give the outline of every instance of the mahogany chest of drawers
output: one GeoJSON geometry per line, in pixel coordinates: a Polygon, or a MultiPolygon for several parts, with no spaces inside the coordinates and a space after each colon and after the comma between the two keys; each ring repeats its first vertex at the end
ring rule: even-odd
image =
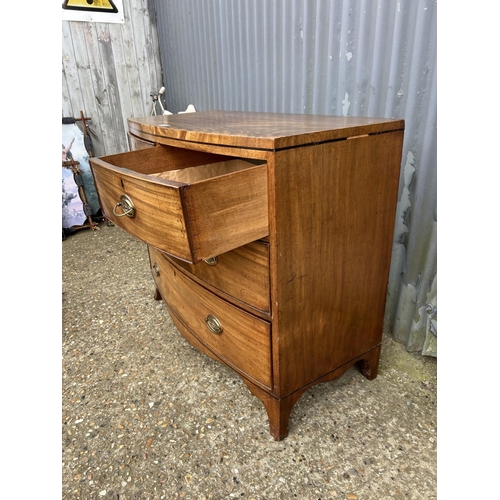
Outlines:
{"type": "Polygon", "coordinates": [[[404,120],[243,112],[211,111],[129,119],[130,152],[90,160],[103,213],[115,224],[148,244],[151,268],[158,298],[162,298],[178,330],[196,348],[234,369],[267,409],[271,435],[279,441],[287,435],[290,412],[298,399],[310,386],[337,378],[355,364],[369,380],[377,375],[390,261],[404,131],[404,120]]]}

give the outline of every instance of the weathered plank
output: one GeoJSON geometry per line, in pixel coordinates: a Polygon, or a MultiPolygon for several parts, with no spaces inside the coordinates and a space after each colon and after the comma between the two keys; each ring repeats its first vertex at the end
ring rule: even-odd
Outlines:
{"type": "Polygon", "coordinates": [[[157,91],[163,84],[156,27],[151,21],[150,2],[146,0],[123,0],[125,24],[78,22],[62,21],[62,106],[63,116],[80,117],[80,110],[92,118],[90,124],[96,135],[93,139],[95,155],[99,156],[118,153],[128,150],[127,131],[127,118],[149,115],[151,111],[151,91],[157,91]]]}

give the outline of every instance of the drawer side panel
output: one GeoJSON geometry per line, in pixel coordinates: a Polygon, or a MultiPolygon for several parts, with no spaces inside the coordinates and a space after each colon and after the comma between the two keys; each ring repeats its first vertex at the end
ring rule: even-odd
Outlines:
{"type": "Polygon", "coordinates": [[[195,257],[195,262],[215,256],[269,235],[268,220],[267,164],[249,168],[249,169],[213,179],[209,182],[190,185],[185,191],[186,210],[188,219],[188,224],[192,229],[193,252],[195,257]]]}

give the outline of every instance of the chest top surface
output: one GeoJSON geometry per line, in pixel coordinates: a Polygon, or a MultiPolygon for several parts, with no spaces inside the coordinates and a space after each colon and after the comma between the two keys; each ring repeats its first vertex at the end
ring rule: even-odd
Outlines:
{"type": "Polygon", "coordinates": [[[128,119],[129,131],[135,135],[151,140],[165,138],[199,143],[268,150],[276,150],[334,140],[339,140],[361,135],[374,134],[404,129],[404,120],[379,118],[276,113],[228,111],[201,111],[201,112],[133,118],[128,119]]]}

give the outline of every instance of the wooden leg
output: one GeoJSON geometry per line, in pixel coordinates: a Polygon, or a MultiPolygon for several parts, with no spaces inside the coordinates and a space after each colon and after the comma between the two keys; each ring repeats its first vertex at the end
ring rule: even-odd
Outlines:
{"type": "Polygon", "coordinates": [[[376,378],[378,371],[379,362],[381,346],[380,345],[375,348],[371,350],[360,360],[355,363],[362,375],[364,375],[368,380],[372,380],[376,378]]]}
{"type": "Polygon", "coordinates": [[[162,300],[162,297],[159,291],[157,290],[159,289],[155,289],[154,298],[154,300],[162,300]]]}
{"type": "Polygon", "coordinates": [[[270,433],[275,440],[280,441],[287,437],[289,430],[289,418],[293,407],[305,390],[298,391],[282,399],[278,399],[272,396],[254,384],[243,378],[244,383],[246,384],[251,393],[261,400],[266,410],[268,416],[270,433]]]}
{"type": "Polygon", "coordinates": [[[244,378],[243,380],[252,394],[259,398],[263,403],[268,415],[270,429],[270,433],[275,440],[279,441],[287,437],[289,429],[289,418],[292,410],[295,404],[302,395],[311,387],[315,385],[333,380],[344,374],[354,363],[368,380],[372,380],[377,376],[381,346],[379,345],[361,356],[318,379],[297,391],[282,399],[277,399],[244,378]]]}

